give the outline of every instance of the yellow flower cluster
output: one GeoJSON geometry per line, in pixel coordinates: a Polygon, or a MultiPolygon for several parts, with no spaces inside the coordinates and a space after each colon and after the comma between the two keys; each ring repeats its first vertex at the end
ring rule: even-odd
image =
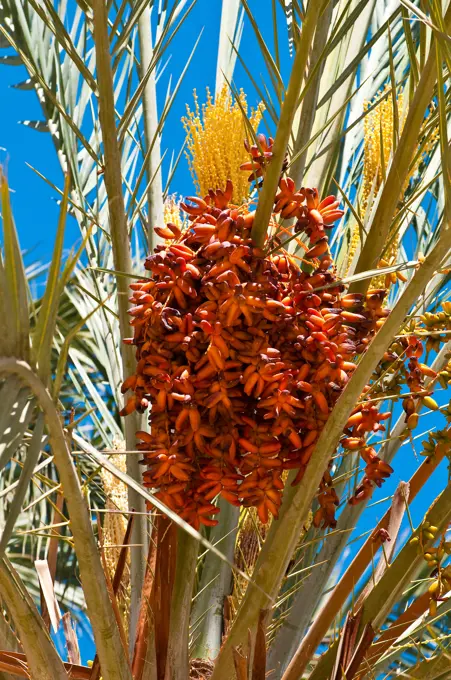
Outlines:
{"type": "MultiPolygon", "coordinates": [[[[128,513],[128,495],[126,485],[105,469],[102,469],[100,475],[106,498],[106,510],[103,528],[103,546],[106,566],[110,579],[113,580],[121,550],[127,526],[126,516],[121,512],[128,513]]],[[[129,620],[130,584],[129,572],[126,568],[123,575],[120,588],[117,594],[117,599],[124,629],[128,631],[129,620]]],[[[123,472],[126,473],[126,455],[116,455],[113,463],[123,472]]],[[[125,442],[117,440],[113,442],[113,448],[117,451],[125,451],[125,442]]],[[[129,555],[126,563],[129,563],[129,555]]]]}
{"type": "MultiPolygon", "coordinates": [[[[389,94],[382,99],[373,110],[364,117],[364,164],[362,198],[365,209],[371,192],[374,185],[374,196],[376,196],[383,180],[383,168],[387,168],[393,148],[393,140],[395,121],[393,97],[389,94]]],[[[404,97],[401,91],[396,100],[399,129],[397,133],[401,133],[405,118],[403,111],[404,97]]],[[[364,107],[366,111],[370,108],[371,102],[365,102],[364,107]]],[[[386,85],[383,95],[387,93],[390,86],[386,85]]]]}
{"type": "MultiPolygon", "coordinates": [[[[105,554],[105,559],[108,569],[110,577],[113,578],[121,548],[116,546],[122,546],[127,524],[126,517],[118,511],[128,512],[128,497],[126,485],[105,469],[102,469],[100,473],[103,487],[106,497],[106,510],[103,528],[103,539],[105,554]]],[[[114,463],[122,472],[126,473],[126,468],[125,455],[119,455],[115,457],[114,463]]],[[[116,451],[123,449],[123,443],[117,443],[115,447],[116,451]]]]}
{"type": "Polygon", "coordinates": [[[171,223],[182,229],[184,225],[180,209],[180,200],[177,200],[176,193],[168,196],[164,202],[164,223],[166,224],[171,223]]]}
{"type": "MultiPolygon", "coordinates": [[[[384,168],[387,169],[393,149],[393,140],[395,121],[394,109],[392,95],[388,94],[389,86],[387,85],[382,93],[377,96],[379,102],[364,118],[364,159],[362,197],[362,205],[365,212],[370,209],[369,201],[371,193],[376,196],[383,182],[384,168]]],[[[410,181],[417,173],[421,162],[426,154],[430,153],[437,140],[438,131],[434,131],[422,145],[422,152],[417,154],[414,163],[403,187],[402,196],[407,189],[410,181]]],[[[391,264],[396,263],[399,247],[399,240],[398,233],[389,233],[384,254],[385,262],[391,264]]],[[[405,121],[406,115],[403,92],[397,94],[396,103],[399,128],[398,133],[401,134],[405,121]]],[[[358,225],[356,225],[352,234],[347,263],[349,268],[359,243],[360,237],[358,225]]],[[[372,280],[372,288],[384,287],[386,282],[383,275],[372,280]]],[[[368,110],[375,102],[365,102],[364,109],[368,110]]],[[[420,132],[420,139],[424,135],[420,132]]],[[[427,123],[426,118],[423,129],[427,123]]]]}
{"type": "MultiPolygon", "coordinates": [[[[382,93],[376,97],[381,101],[372,110],[367,113],[364,119],[364,161],[363,168],[362,205],[365,211],[370,209],[369,202],[371,193],[375,197],[383,181],[384,175],[388,166],[393,147],[393,140],[395,120],[393,101],[391,94],[386,94],[390,87],[387,85],[382,93]]],[[[351,264],[360,240],[359,226],[356,224],[353,230],[351,240],[347,262],[347,270],[351,264]]],[[[401,133],[405,118],[403,107],[404,103],[403,93],[399,92],[396,101],[397,113],[399,128],[398,133],[401,133]]],[[[396,256],[399,245],[397,237],[390,236],[391,243],[386,254],[387,261],[396,256]]],[[[383,285],[383,278],[377,277],[373,280],[373,286],[383,285]]],[[[364,110],[367,111],[375,102],[364,102],[364,110]]]]}
{"type": "MultiPolygon", "coordinates": [[[[200,196],[205,196],[209,189],[224,189],[228,179],[232,180],[234,189],[232,200],[236,205],[242,203],[249,193],[249,185],[246,174],[239,170],[241,164],[248,160],[248,154],[244,147],[244,140],[250,137],[246,119],[248,108],[246,96],[242,90],[238,96],[239,101],[234,101],[226,84],[214,101],[207,87],[207,102],[200,108],[196,92],[194,90],[194,112],[187,105],[187,116],[181,119],[186,133],[187,156],[191,173],[200,196]]],[[[255,132],[262,118],[263,105],[259,104],[256,109],[252,109],[249,122],[255,132]]]]}

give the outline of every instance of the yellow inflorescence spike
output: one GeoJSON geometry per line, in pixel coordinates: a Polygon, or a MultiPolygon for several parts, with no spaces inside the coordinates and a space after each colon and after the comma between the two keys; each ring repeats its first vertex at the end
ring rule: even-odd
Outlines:
{"type": "MultiPolygon", "coordinates": [[[[364,117],[364,154],[362,200],[362,206],[365,211],[370,209],[369,201],[371,195],[376,196],[384,178],[384,173],[388,166],[393,148],[393,140],[395,119],[392,95],[385,96],[382,100],[378,94],[379,103],[364,117]]],[[[359,227],[356,223],[352,234],[347,263],[348,270],[356,251],[360,240],[359,227]]],[[[404,113],[404,98],[401,91],[396,98],[397,114],[399,125],[398,133],[401,133],[405,118],[404,113]]],[[[396,256],[399,244],[397,237],[390,238],[390,246],[386,254],[386,260],[396,256]]],[[[383,279],[379,280],[380,276],[373,280],[374,285],[383,286],[383,279]]],[[[375,102],[365,102],[364,109],[368,110],[375,102]]],[[[389,88],[388,84],[382,94],[386,93],[389,88]]]]}
{"type": "MultiPolygon", "coordinates": [[[[364,163],[362,196],[364,207],[367,207],[369,197],[374,185],[374,197],[383,182],[383,169],[387,168],[393,148],[393,141],[395,118],[392,96],[384,97],[376,107],[364,117],[364,163]]],[[[404,97],[401,91],[396,98],[399,127],[398,133],[401,134],[405,118],[403,114],[404,97]]],[[[366,111],[370,107],[371,103],[367,101],[364,106],[366,111]]],[[[390,88],[387,84],[384,93],[390,88]]]]}
{"type": "MultiPolygon", "coordinates": [[[[106,509],[110,511],[106,513],[103,530],[103,537],[106,563],[111,577],[113,577],[116,566],[120,553],[120,547],[115,547],[122,545],[127,525],[127,520],[119,511],[128,512],[128,498],[126,485],[105,469],[102,469],[100,473],[104,490],[106,495],[106,509]]],[[[123,472],[126,472],[125,455],[115,456],[114,464],[123,472]]]]}
{"type": "MultiPolygon", "coordinates": [[[[249,185],[246,174],[239,170],[240,165],[248,160],[248,154],[244,147],[244,140],[250,137],[248,128],[244,116],[249,112],[246,96],[241,89],[238,100],[234,101],[226,84],[214,101],[207,87],[207,102],[200,108],[196,92],[194,90],[194,112],[187,105],[187,116],[182,119],[186,133],[187,155],[192,176],[200,195],[205,196],[209,189],[224,189],[228,179],[232,180],[234,189],[232,201],[236,204],[242,203],[249,193],[249,185]]],[[[255,132],[262,118],[263,105],[259,104],[255,110],[251,110],[249,122],[255,132]]]]}
{"type": "MultiPolygon", "coordinates": [[[[364,212],[371,209],[370,196],[376,197],[383,181],[385,171],[388,167],[393,149],[393,142],[395,119],[392,95],[388,94],[389,86],[387,85],[381,94],[377,95],[379,102],[364,118],[364,159],[362,197],[362,205],[364,212]]],[[[430,153],[437,139],[438,132],[434,132],[422,146],[422,152],[417,154],[402,190],[402,196],[406,191],[412,178],[418,173],[419,167],[425,155],[430,153]]],[[[396,262],[399,249],[399,240],[398,233],[390,233],[387,240],[384,256],[386,263],[392,264],[396,262]]],[[[397,115],[399,126],[398,135],[402,132],[406,116],[406,111],[404,105],[404,96],[401,91],[396,97],[397,115]]],[[[347,263],[348,270],[358,246],[360,239],[359,228],[356,224],[352,234],[347,263]]],[[[390,284],[384,275],[372,279],[372,287],[380,288],[390,284]]],[[[365,111],[374,105],[374,101],[364,103],[365,111]]],[[[396,277],[395,273],[391,278],[391,283],[395,283],[396,277]]]]}
{"type": "MultiPolygon", "coordinates": [[[[106,510],[103,528],[103,545],[106,565],[110,579],[113,580],[127,527],[127,518],[119,511],[128,512],[128,494],[126,485],[105,469],[101,469],[100,475],[106,498],[106,510]]],[[[120,590],[117,594],[118,603],[122,616],[122,621],[126,631],[128,627],[128,613],[130,593],[129,571],[126,569],[122,578],[120,590]]],[[[126,455],[116,455],[113,462],[122,472],[126,472],[126,455]]],[[[116,441],[112,444],[117,451],[124,451],[125,443],[120,441],[116,441]]]]}
{"type": "Polygon", "coordinates": [[[166,224],[170,223],[174,224],[181,229],[185,226],[182,217],[180,207],[180,200],[177,200],[176,194],[172,194],[167,197],[164,203],[164,223],[166,224]]]}

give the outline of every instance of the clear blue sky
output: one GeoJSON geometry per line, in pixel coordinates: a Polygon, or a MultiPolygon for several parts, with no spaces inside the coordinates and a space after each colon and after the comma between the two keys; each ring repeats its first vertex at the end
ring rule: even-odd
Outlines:
{"type": "MultiPolygon", "coordinates": [[[[42,114],[34,91],[14,90],[14,85],[27,79],[25,67],[0,65],[0,89],[2,105],[0,109],[0,162],[6,167],[13,195],[13,207],[22,247],[26,249],[34,248],[32,258],[38,257],[47,260],[51,254],[58,213],[54,191],[29,168],[26,163],[33,166],[57,185],[62,186],[62,174],[49,133],[38,132],[18,122],[22,120],[42,120],[42,114]]],[[[176,156],[183,143],[184,133],[180,119],[185,113],[185,103],[192,104],[192,92],[195,87],[202,102],[207,85],[214,92],[216,69],[216,57],[220,20],[221,0],[197,0],[189,17],[165,55],[171,57],[164,73],[158,84],[159,110],[161,111],[166,95],[168,80],[171,75],[173,88],[185,65],[200,31],[204,29],[197,49],[163,131],[162,150],[168,149],[167,162],[174,150],[176,156]]],[[[260,55],[252,28],[247,20],[241,47],[241,54],[247,65],[257,78],[266,71],[260,55]]],[[[184,195],[194,192],[186,161],[183,157],[172,182],[171,191],[184,195]]],[[[237,88],[244,87],[248,95],[249,105],[255,105],[258,100],[241,66],[237,64],[235,82],[237,88]]],[[[71,219],[67,232],[66,245],[70,246],[79,235],[75,221],[71,219]]],[[[271,21],[260,27],[270,47],[273,43],[271,21]]],[[[289,71],[288,51],[282,52],[282,71],[289,71]]],[[[283,13],[279,11],[281,37],[285,30],[283,13]]],[[[249,3],[253,11],[261,6],[259,0],[254,0],[249,3]]],[[[267,0],[269,16],[271,3],[267,0]]],[[[7,50],[0,50],[0,54],[6,54],[7,50]]]]}

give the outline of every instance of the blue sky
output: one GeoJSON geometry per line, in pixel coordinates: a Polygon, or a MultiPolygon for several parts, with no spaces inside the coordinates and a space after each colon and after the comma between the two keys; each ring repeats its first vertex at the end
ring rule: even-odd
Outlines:
{"type": "MultiPolygon", "coordinates": [[[[34,250],[30,258],[48,260],[51,255],[58,214],[54,191],[28,167],[27,162],[61,188],[63,183],[62,174],[49,133],[35,131],[19,122],[23,120],[41,120],[42,113],[34,91],[15,90],[14,86],[28,77],[24,67],[0,65],[0,90],[2,102],[0,109],[0,162],[6,169],[13,194],[11,199],[22,248],[34,250]]],[[[162,151],[168,150],[165,170],[173,149],[177,155],[185,138],[181,118],[185,113],[185,105],[193,102],[192,91],[196,88],[201,103],[205,98],[205,89],[208,85],[214,92],[216,69],[216,56],[220,22],[221,0],[198,0],[169,49],[170,60],[158,84],[158,107],[162,110],[170,77],[174,86],[202,29],[202,36],[165,126],[162,142],[162,151]]],[[[254,33],[247,20],[240,52],[247,65],[257,78],[265,73],[265,66],[259,52],[254,33]]],[[[171,191],[184,195],[194,192],[186,159],[182,158],[172,182],[171,191]]],[[[237,64],[234,81],[237,88],[245,87],[251,107],[257,103],[258,99],[241,66],[237,64]]],[[[69,220],[65,244],[70,247],[79,234],[75,221],[69,220]]],[[[269,46],[273,44],[271,21],[260,27],[269,46]]],[[[289,60],[287,49],[281,50],[282,72],[288,72],[289,60]]],[[[281,37],[286,35],[283,13],[279,12],[281,37]]],[[[249,3],[253,11],[260,6],[259,0],[254,0],[249,3]]],[[[0,54],[6,54],[6,50],[0,50],[0,54]]],[[[271,3],[267,0],[269,11],[271,3]]]]}

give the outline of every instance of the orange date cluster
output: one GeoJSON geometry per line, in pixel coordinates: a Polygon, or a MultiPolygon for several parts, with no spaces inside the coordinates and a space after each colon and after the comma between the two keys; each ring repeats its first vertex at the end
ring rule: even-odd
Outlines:
{"type": "MultiPolygon", "coordinates": [[[[282,178],[273,213],[294,216],[309,239],[307,272],[283,248],[272,254],[254,245],[250,235],[255,215],[247,205],[238,207],[230,204],[233,186],[228,182],[225,191],[212,191],[204,198],[192,198],[182,206],[190,221],[184,231],[172,223],[155,231],[167,241],[144,261],[150,277],[132,284],[131,313],[134,337],[125,341],[136,346],[136,372],[123,383],[123,392],[133,391],[121,413],[144,412],[150,405],[149,430],[136,433],[145,466],[144,483],[169,507],[196,528],[217,524],[215,500],[219,495],[235,506],[255,507],[263,524],[272,515],[277,518],[282,499],[285,469],[297,470],[295,483],[300,483],[327,418],[354,370],[356,357],[362,353],[388,313],[382,307],[385,291],[372,291],[367,296],[348,294],[335,273],[327,242],[327,229],[343,214],[333,196],[320,201],[316,190],[295,190],[292,180],[282,178]]],[[[345,432],[349,449],[354,438],[360,444],[363,432],[380,429],[385,415],[363,403],[352,415],[345,432]]],[[[315,526],[335,526],[334,511],[339,502],[328,470],[319,488],[315,526]]],[[[367,464],[366,487],[381,483],[390,471],[371,450],[363,450],[367,464]]]]}

